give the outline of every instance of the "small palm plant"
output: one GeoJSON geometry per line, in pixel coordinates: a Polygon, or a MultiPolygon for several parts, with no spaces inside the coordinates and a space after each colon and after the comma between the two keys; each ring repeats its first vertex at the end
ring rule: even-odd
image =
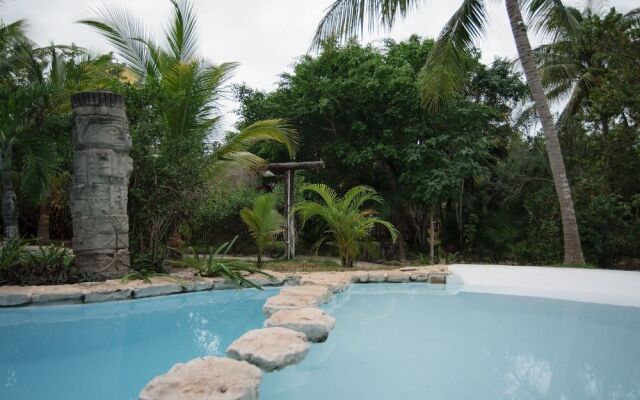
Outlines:
{"type": "Polygon", "coordinates": [[[371,233],[376,225],[380,225],[387,229],[393,241],[397,239],[398,231],[392,224],[376,216],[376,211],[372,209],[362,209],[366,202],[382,203],[383,199],[376,192],[373,188],[361,185],[351,188],[342,198],[334,190],[323,184],[313,184],[302,187],[303,192],[313,192],[321,197],[322,202],[310,201],[304,201],[296,205],[296,211],[301,217],[303,224],[313,218],[319,218],[326,226],[326,236],[315,244],[316,250],[327,240],[332,240],[338,249],[342,266],[346,268],[352,268],[354,263],[361,253],[364,246],[371,243],[371,233]]]}
{"type": "Polygon", "coordinates": [[[276,209],[276,202],[275,197],[270,193],[258,196],[255,200],[253,208],[244,208],[239,212],[242,220],[249,230],[257,246],[257,267],[261,269],[262,263],[262,258],[266,246],[275,242],[278,234],[283,231],[284,218],[276,209]]]}

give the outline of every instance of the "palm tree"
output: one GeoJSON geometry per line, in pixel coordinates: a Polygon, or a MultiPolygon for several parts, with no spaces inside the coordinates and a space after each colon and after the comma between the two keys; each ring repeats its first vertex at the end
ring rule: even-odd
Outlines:
{"type": "MultiPolygon", "coordinates": [[[[506,9],[518,52],[542,127],[546,142],[546,148],[561,212],[564,243],[564,263],[581,265],[584,261],[569,183],[567,178],[557,133],[531,49],[520,5],[527,5],[531,24],[536,28],[543,28],[545,21],[551,18],[570,18],[559,0],[505,0],[506,9]]],[[[425,107],[434,108],[461,89],[467,70],[468,53],[473,47],[476,40],[483,36],[488,20],[486,6],[487,0],[464,0],[460,7],[446,24],[434,48],[430,53],[421,74],[421,82],[425,107]]],[[[328,38],[337,34],[341,39],[347,39],[362,32],[366,24],[372,32],[379,25],[386,29],[391,28],[397,19],[405,17],[408,12],[423,4],[418,0],[335,0],[319,24],[312,44],[317,48],[328,38]]]]}
{"type": "Polygon", "coordinates": [[[259,269],[262,265],[262,256],[267,245],[274,242],[276,236],[283,231],[284,218],[276,209],[276,204],[275,197],[270,193],[258,196],[255,200],[253,207],[251,209],[246,207],[239,212],[242,220],[249,230],[257,245],[257,265],[259,269]]]}
{"type": "MultiPolygon", "coordinates": [[[[638,57],[628,53],[634,46],[634,33],[640,26],[638,18],[640,7],[623,15],[612,8],[606,15],[596,3],[589,3],[581,10],[571,7],[566,7],[567,12],[575,23],[571,23],[566,19],[552,19],[546,22],[546,29],[554,38],[553,43],[541,45],[534,50],[534,55],[538,61],[542,83],[547,91],[547,96],[551,101],[569,99],[558,119],[558,129],[562,131],[571,117],[580,111],[591,94],[602,85],[606,84],[606,73],[617,66],[615,60],[627,60],[631,62],[638,57]]],[[[603,134],[606,136],[610,117],[605,110],[600,110],[600,121],[603,134]]]]}
{"type": "Polygon", "coordinates": [[[55,166],[56,156],[55,147],[50,138],[42,129],[39,121],[42,114],[42,100],[47,96],[48,86],[35,84],[28,87],[4,88],[0,91],[0,163],[2,191],[2,214],[4,226],[4,240],[10,240],[15,238],[19,235],[18,224],[18,204],[15,187],[15,181],[21,182],[22,192],[27,198],[34,200],[40,199],[47,189],[49,179],[55,166]]]}
{"type": "Polygon", "coordinates": [[[365,246],[370,243],[372,231],[376,225],[380,225],[388,231],[394,243],[398,236],[398,231],[391,223],[375,216],[376,211],[372,209],[362,209],[363,205],[368,202],[382,203],[382,199],[373,188],[361,185],[351,188],[342,198],[334,190],[323,184],[305,185],[301,191],[314,193],[321,197],[322,202],[310,201],[299,202],[295,207],[296,212],[300,215],[303,223],[313,218],[319,218],[326,226],[326,235],[315,244],[317,250],[326,240],[332,240],[338,249],[342,266],[351,269],[365,246]]]}
{"type": "MultiPolygon", "coordinates": [[[[165,30],[164,43],[157,43],[148,34],[143,24],[125,10],[115,7],[104,7],[96,9],[97,19],[82,20],[81,23],[94,27],[111,43],[127,68],[127,72],[135,82],[157,82],[167,96],[175,100],[165,113],[173,146],[202,146],[221,117],[216,114],[218,101],[225,83],[236,66],[234,63],[215,64],[197,56],[198,43],[196,14],[189,1],[170,0],[173,6],[173,15],[165,30]]],[[[211,168],[214,172],[238,168],[257,170],[265,166],[265,161],[248,150],[256,143],[265,140],[271,140],[284,144],[292,156],[298,144],[298,135],[281,120],[267,120],[259,122],[231,135],[230,139],[210,152],[211,168]]]]}

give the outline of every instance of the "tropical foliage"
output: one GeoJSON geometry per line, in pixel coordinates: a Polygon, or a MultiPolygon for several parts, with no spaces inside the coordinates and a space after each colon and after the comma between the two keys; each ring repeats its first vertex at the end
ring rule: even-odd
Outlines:
{"type": "MultiPolygon", "coordinates": [[[[561,213],[564,248],[564,260],[566,264],[584,264],[584,259],[574,210],[574,206],[556,129],[534,60],[521,7],[526,7],[529,15],[528,21],[530,25],[544,31],[550,22],[569,18],[561,1],[547,0],[534,0],[522,2],[517,0],[504,0],[517,50],[541,125],[561,213]]],[[[469,55],[476,41],[483,36],[488,23],[486,0],[464,0],[459,8],[445,25],[433,49],[428,55],[422,71],[420,83],[424,105],[433,110],[460,92],[468,73],[469,55]]],[[[328,10],[319,24],[313,43],[318,47],[323,41],[336,35],[347,39],[363,30],[366,23],[370,30],[375,30],[378,24],[385,28],[391,28],[397,20],[406,16],[407,12],[420,6],[420,1],[395,0],[383,2],[375,0],[336,0],[328,10]]]]}
{"type": "MultiPolygon", "coordinates": [[[[487,67],[476,60],[460,96],[444,104],[436,111],[424,110],[420,105],[419,73],[433,42],[415,37],[400,43],[389,41],[379,48],[351,43],[341,46],[329,42],[317,57],[303,56],[273,92],[261,92],[242,86],[238,90],[246,125],[259,118],[283,117],[296,122],[303,141],[298,155],[303,159],[324,159],[329,168],[304,175],[307,181],[322,182],[343,192],[352,185],[365,184],[376,189],[386,201],[379,210],[400,230],[397,245],[390,249],[381,237],[383,258],[413,258],[429,253],[430,243],[434,243],[435,261],[448,259],[456,253],[456,260],[537,264],[557,264],[563,261],[560,216],[542,138],[536,134],[536,125],[523,125],[513,117],[520,115],[528,100],[527,89],[506,60],[497,60],[487,67]],[[431,241],[431,220],[434,236],[431,241]]],[[[572,119],[573,128],[559,138],[566,153],[567,169],[576,191],[576,211],[588,262],[605,267],[629,268],[640,253],[635,197],[640,191],[635,172],[640,166],[637,120],[638,94],[624,96],[623,87],[638,85],[629,74],[619,73],[626,84],[612,81],[603,87],[603,93],[589,102],[595,106],[607,103],[612,99],[628,99],[619,109],[620,117],[612,118],[608,142],[603,139],[601,126],[588,106],[572,119]],[[607,153],[617,155],[608,159],[614,169],[606,167],[603,160],[607,153]]],[[[300,236],[307,244],[317,241],[323,233],[314,224],[306,224],[300,236]]],[[[272,145],[259,149],[261,154],[284,157],[272,145]]],[[[629,71],[634,61],[629,59],[629,71]]]]}
{"type": "Polygon", "coordinates": [[[224,243],[215,249],[211,247],[207,255],[202,256],[196,251],[192,249],[192,257],[185,257],[180,261],[174,261],[173,264],[182,267],[190,267],[196,270],[197,275],[204,277],[221,277],[230,282],[237,288],[247,287],[251,287],[262,290],[262,287],[244,276],[246,274],[260,274],[270,279],[275,279],[272,275],[253,267],[251,264],[243,260],[228,258],[228,253],[232,248],[237,238],[236,236],[232,241],[224,243]]]}
{"type": "Polygon", "coordinates": [[[240,216],[249,231],[255,242],[257,247],[257,265],[259,269],[262,265],[262,257],[267,246],[275,242],[276,235],[283,231],[284,218],[276,209],[276,200],[272,194],[263,194],[256,198],[252,208],[243,208],[240,212],[240,216]]]}
{"type": "Polygon", "coordinates": [[[63,247],[49,246],[42,246],[27,249],[28,242],[19,237],[0,244],[0,284],[23,285],[33,285],[56,284],[75,283],[88,278],[79,273],[73,265],[74,258],[69,249],[63,247]]]}
{"type": "Polygon", "coordinates": [[[21,236],[69,242],[72,234],[68,195],[72,166],[70,94],[83,90],[109,90],[125,95],[135,161],[129,191],[130,244],[133,270],[127,279],[142,279],[169,273],[172,266],[191,266],[203,276],[225,276],[239,285],[249,285],[244,276],[254,271],[254,264],[229,257],[227,253],[253,255],[257,248],[261,265],[265,247],[281,229],[283,185],[263,172],[266,161],[311,160],[324,159],[327,169],[296,173],[296,201],[319,212],[299,210],[297,253],[319,251],[332,256],[336,247],[345,267],[361,259],[419,259],[423,262],[469,261],[544,264],[580,261],[579,242],[588,263],[608,268],[638,268],[640,257],[640,189],[637,173],[640,168],[640,82],[636,77],[640,60],[638,10],[607,9],[592,1],[580,10],[552,0],[504,1],[520,52],[520,63],[498,58],[485,65],[475,45],[489,23],[485,0],[464,0],[436,40],[412,37],[400,42],[387,40],[363,46],[352,38],[366,29],[389,28],[399,19],[426,6],[417,1],[336,0],[319,26],[313,45],[319,53],[301,55],[272,91],[262,92],[243,85],[236,87],[240,118],[234,129],[223,133],[219,103],[225,96],[236,64],[215,62],[200,55],[196,11],[189,1],[171,1],[171,14],[162,36],[154,37],[139,18],[118,7],[101,6],[82,23],[100,32],[111,45],[114,55],[89,55],[92,51],[55,43],[42,47],[27,38],[24,21],[0,23],[0,154],[4,243],[0,248],[2,283],[69,282],[92,278],[75,274],[69,255],[55,247],[26,253],[21,236]],[[350,189],[359,186],[371,204],[347,206],[350,189]],[[529,52],[527,33],[540,32],[544,44],[529,52]],[[559,175],[571,183],[571,207],[567,208],[566,187],[559,175]],[[305,183],[319,183],[330,203],[305,183]],[[179,251],[191,246],[199,251],[180,260],[179,251]],[[580,229],[580,242],[571,222],[571,208],[580,229]],[[546,98],[553,102],[559,118],[549,114],[546,98]],[[374,222],[378,218],[397,227],[397,241],[392,226],[374,222]],[[366,211],[375,204],[379,216],[366,211]]]}
{"type": "Polygon", "coordinates": [[[370,208],[362,208],[368,203],[382,203],[383,199],[372,188],[365,186],[357,186],[350,189],[342,196],[338,195],[333,189],[323,184],[313,184],[305,186],[302,191],[313,193],[320,197],[320,201],[308,200],[300,202],[295,206],[295,210],[300,216],[303,223],[312,219],[318,219],[325,227],[325,236],[315,244],[316,249],[326,242],[331,241],[338,249],[341,263],[344,268],[352,268],[364,249],[370,244],[372,234],[377,225],[387,230],[393,243],[397,239],[398,233],[396,229],[391,223],[376,216],[377,212],[370,208]]]}

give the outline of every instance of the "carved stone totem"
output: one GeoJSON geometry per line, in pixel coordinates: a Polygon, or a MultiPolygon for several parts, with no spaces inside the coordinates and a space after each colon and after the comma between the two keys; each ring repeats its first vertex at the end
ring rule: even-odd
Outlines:
{"type": "Polygon", "coordinates": [[[76,265],[80,271],[93,274],[100,278],[113,278],[122,276],[128,272],[130,264],[129,249],[129,226],[127,208],[129,178],[132,170],[132,160],[129,155],[132,144],[123,96],[107,92],[82,92],[73,95],[71,99],[74,113],[73,134],[74,157],[73,162],[73,176],[71,194],[71,210],[73,221],[73,247],[76,265]]]}

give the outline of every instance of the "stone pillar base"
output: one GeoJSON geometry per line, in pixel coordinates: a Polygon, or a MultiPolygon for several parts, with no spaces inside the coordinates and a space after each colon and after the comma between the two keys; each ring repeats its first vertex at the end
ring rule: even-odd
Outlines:
{"type": "Polygon", "coordinates": [[[81,252],[75,254],[75,264],[80,272],[90,274],[94,276],[98,279],[109,279],[120,278],[130,271],[130,256],[128,251],[124,250],[119,250],[115,252],[81,252]]]}

